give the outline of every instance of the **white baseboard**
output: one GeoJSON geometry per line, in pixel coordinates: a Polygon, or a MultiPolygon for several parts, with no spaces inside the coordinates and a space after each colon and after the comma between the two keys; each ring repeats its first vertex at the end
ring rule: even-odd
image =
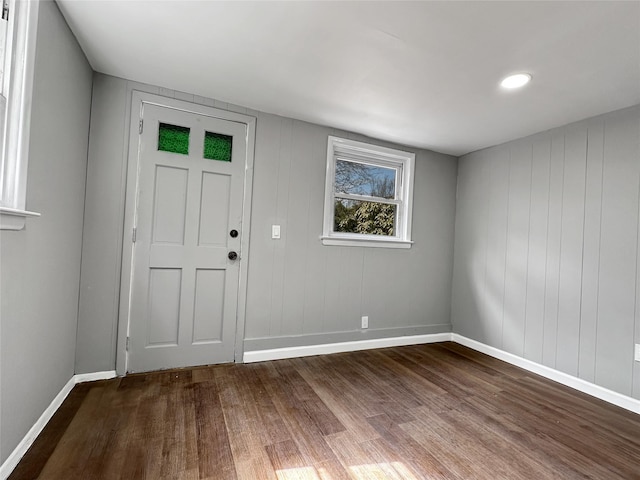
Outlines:
{"type": "Polygon", "coordinates": [[[17,446],[5,461],[0,467],[0,480],[6,480],[18,464],[21,459],[56,412],[76,384],[91,381],[113,378],[117,375],[115,371],[105,371],[86,374],[75,375],[68,381],[17,446]]]}
{"type": "Polygon", "coordinates": [[[629,397],[568,374],[562,372],[507,352],[460,335],[452,332],[450,340],[475,350],[537,374],[544,377],[587,394],[635,413],[640,414],[640,400],[629,397]]]}
{"type": "Polygon", "coordinates": [[[451,333],[443,333],[407,336],[354,341],[326,344],[280,348],[245,352],[243,358],[243,363],[248,363],[291,358],[346,352],[389,347],[431,343],[449,341],[451,340],[451,333]]]}
{"type": "Polygon", "coordinates": [[[74,376],[75,384],[88,382],[93,381],[111,379],[117,376],[115,369],[110,371],[106,371],[96,372],[91,373],[77,374],[74,376]]]}

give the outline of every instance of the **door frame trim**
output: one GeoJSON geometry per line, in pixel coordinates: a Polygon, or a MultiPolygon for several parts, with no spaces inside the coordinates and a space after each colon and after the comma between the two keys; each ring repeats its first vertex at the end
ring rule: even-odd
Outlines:
{"type": "Polygon", "coordinates": [[[144,104],[151,104],[243,124],[247,127],[244,189],[243,194],[241,230],[242,234],[240,251],[241,255],[238,290],[238,299],[234,345],[234,362],[239,363],[243,362],[249,250],[255,141],[256,117],[137,90],[133,90],[131,100],[128,149],[126,170],[124,224],[122,242],[122,259],[120,281],[120,295],[116,352],[116,373],[123,376],[128,370],[127,338],[130,333],[130,324],[131,296],[134,253],[132,234],[136,222],[138,185],[140,169],[139,160],[139,123],[141,119],[144,104]]]}

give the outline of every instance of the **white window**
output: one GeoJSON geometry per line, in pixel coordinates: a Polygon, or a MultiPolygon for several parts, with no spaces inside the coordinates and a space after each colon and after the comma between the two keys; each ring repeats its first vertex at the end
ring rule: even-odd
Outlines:
{"type": "Polygon", "coordinates": [[[37,27],[38,3],[30,1],[3,0],[3,17],[0,29],[0,36],[4,35],[0,51],[1,72],[0,103],[0,229],[19,230],[24,228],[26,217],[40,215],[26,210],[27,169],[31,102],[37,27]]]}
{"type": "Polygon", "coordinates": [[[411,220],[413,191],[413,177],[415,154],[355,141],[329,136],[328,142],[323,234],[322,241],[324,245],[345,245],[401,248],[411,248],[411,220]]]}

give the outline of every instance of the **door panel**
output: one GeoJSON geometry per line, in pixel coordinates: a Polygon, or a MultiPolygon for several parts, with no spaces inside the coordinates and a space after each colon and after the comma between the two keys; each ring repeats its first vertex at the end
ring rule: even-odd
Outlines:
{"type": "Polygon", "coordinates": [[[152,231],[152,241],[154,245],[159,243],[184,245],[186,198],[188,183],[188,170],[186,169],[156,165],[154,188],[154,209],[152,231]]]}
{"type": "Polygon", "coordinates": [[[196,280],[194,304],[193,333],[192,343],[196,344],[205,343],[218,342],[222,340],[223,325],[224,303],[225,271],[221,269],[196,269],[196,280]]]}
{"type": "Polygon", "coordinates": [[[228,210],[231,182],[231,177],[228,175],[221,175],[208,172],[204,172],[202,180],[199,227],[199,235],[198,244],[201,246],[226,246],[229,229],[229,208],[228,210]]]}
{"type": "Polygon", "coordinates": [[[247,146],[247,125],[152,104],[143,103],[144,130],[140,136],[138,166],[139,170],[135,222],[137,235],[133,257],[130,326],[129,372],[144,371],[233,361],[238,295],[240,255],[234,262],[227,257],[230,251],[240,252],[241,240],[242,206],[247,146]],[[235,238],[228,235],[232,228],[241,233],[235,238]]]}
{"type": "Polygon", "coordinates": [[[178,344],[178,334],[182,278],[182,269],[151,268],[149,278],[149,312],[147,328],[147,346],[174,346],[178,344]]]}

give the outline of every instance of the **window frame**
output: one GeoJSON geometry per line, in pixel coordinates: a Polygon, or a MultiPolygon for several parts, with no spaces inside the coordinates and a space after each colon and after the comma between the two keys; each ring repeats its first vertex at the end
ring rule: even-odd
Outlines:
{"type": "Polygon", "coordinates": [[[412,243],[411,234],[415,153],[408,152],[328,135],[323,225],[323,233],[321,239],[323,245],[400,248],[411,248],[412,243]],[[394,236],[389,236],[340,232],[334,231],[334,215],[336,198],[342,198],[377,203],[397,205],[396,216],[396,223],[394,227],[394,236]],[[386,199],[362,195],[335,193],[335,173],[337,160],[347,161],[396,170],[396,194],[395,199],[386,199]]]}
{"type": "Polygon", "coordinates": [[[38,2],[9,0],[9,21],[4,66],[3,90],[6,94],[6,108],[3,114],[2,132],[0,132],[0,230],[20,230],[24,228],[27,217],[37,217],[41,214],[26,210],[26,198],[30,129],[30,120],[37,34],[37,28],[39,7],[38,2]]]}

